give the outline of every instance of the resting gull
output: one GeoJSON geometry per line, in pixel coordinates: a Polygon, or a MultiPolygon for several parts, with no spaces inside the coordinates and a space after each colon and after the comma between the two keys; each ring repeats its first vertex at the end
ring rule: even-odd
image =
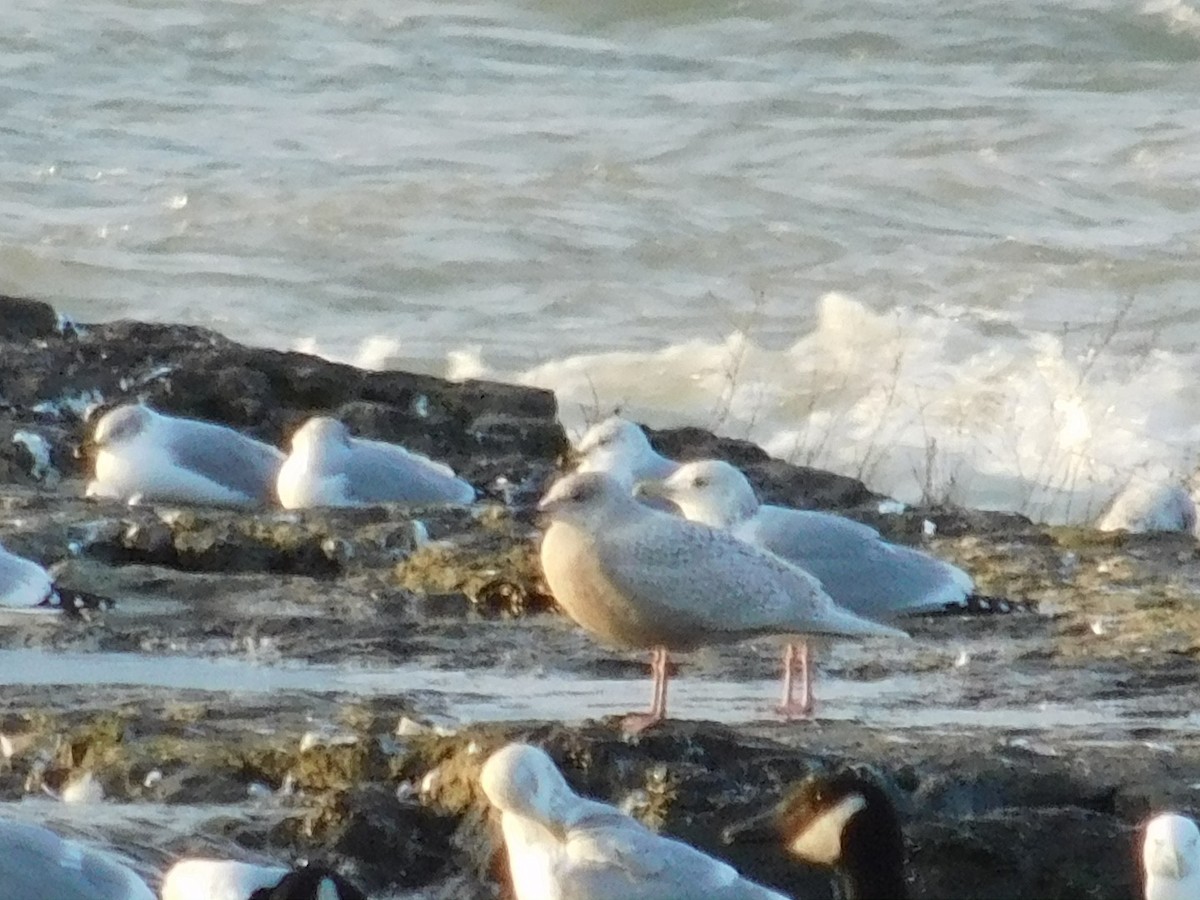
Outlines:
{"type": "Polygon", "coordinates": [[[492,754],[483,766],[479,782],[489,802],[499,811],[516,900],[785,900],[784,896],[741,877],[735,869],[682,842],[656,834],[615,807],[575,795],[547,753],[527,744],[512,743],[492,754]]]}
{"type": "Polygon", "coordinates": [[[537,507],[551,519],[541,545],[541,565],[554,597],[567,614],[593,636],[615,646],[653,649],[654,698],[649,713],[627,717],[628,730],[638,730],[666,718],[667,653],[773,634],[823,634],[853,636],[906,636],[901,631],[867,620],[838,607],[812,576],[775,555],[752,546],[719,529],[682,519],[638,503],[621,483],[602,473],[578,473],[565,476],[553,485],[537,507]]]}
{"type": "Polygon", "coordinates": [[[1200,895],[1200,830],[1195,821],[1179,814],[1163,813],[1147,822],[1143,847],[1143,861],[1145,877],[1145,900],[1196,900],[1200,895]]]}
{"type": "Polygon", "coordinates": [[[675,470],[678,464],[654,451],[642,428],[632,422],[617,416],[612,416],[591,427],[575,445],[575,453],[579,460],[576,472],[604,472],[631,488],[639,480],[665,477],[675,470]]]}
{"type": "Polygon", "coordinates": [[[1124,530],[1133,533],[1162,532],[1176,532],[1195,533],[1197,526],[1197,510],[1195,501],[1187,486],[1180,483],[1167,483],[1138,479],[1131,482],[1111,500],[1096,522],[1096,529],[1103,531],[1124,530]]]}
{"type": "Polygon", "coordinates": [[[110,410],[98,420],[90,441],[94,446],[94,479],[87,487],[87,495],[132,502],[168,502],[241,507],[268,504],[273,500],[275,480],[284,456],[279,450],[222,425],[161,414],[142,404],[127,404],[110,410]]]}
{"type": "Polygon", "coordinates": [[[196,858],[181,860],[173,865],[164,876],[161,892],[162,900],[366,900],[365,894],[335,871],[319,865],[302,866],[292,869],[234,861],[196,858]]]}
{"type": "Polygon", "coordinates": [[[904,900],[908,895],[905,873],[903,832],[893,802],[882,787],[852,768],[810,775],[794,786],[777,806],[756,817],[727,827],[723,835],[727,844],[780,844],[788,855],[811,865],[833,870],[839,876],[841,890],[835,893],[846,900],[872,900],[876,898],[904,900]]]}
{"type": "MultiPolygon", "coordinates": [[[[873,621],[890,622],[902,615],[926,612],[963,604],[974,588],[972,578],[963,570],[915,549],[887,542],[871,527],[835,514],[760,504],[748,479],[740,470],[725,461],[704,460],[685,463],[664,481],[639,483],[637,493],[664,498],[676,504],[685,518],[728,531],[742,540],[776,554],[813,575],[839,606],[873,621]]],[[[806,643],[798,651],[789,644],[785,665],[783,708],[795,714],[809,714],[812,708],[812,670],[806,643]],[[793,700],[793,674],[798,659],[802,677],[802,700],[793,700]]]]}
{"type": "Polygon", "coordinates": [[[69,615],[79,615],[86,609],[111,608],[112,602],[106,598],[57,586],[46,569],[34,561],[10,552],[0,545],[0,607],[19,610],[40,611],[52,611],[61,610],[69,615]]]}
{"type": "Polygon", "coordinates": [[[63,838],[39,825],[0,819],[0,896],[23,900],[155,900],[155,895],[140,877],[129,868],[103,852],[63,838]]]}
{"type": "Polygon", "coordinates": [[[475,499],[475,490],[469,483],[457,477],[449,467],[394,444],[352,437],[344,424],[331,417],[312,417],[292,437],[291,450],[278,475],[279,502],[288,509],[322,506],[343,507],[388,502],[420,504],[450,503],[469,504],[475,499]]]}

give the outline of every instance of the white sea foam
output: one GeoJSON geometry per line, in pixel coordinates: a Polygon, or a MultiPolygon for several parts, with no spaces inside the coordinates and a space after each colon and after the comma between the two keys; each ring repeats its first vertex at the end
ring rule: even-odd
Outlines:
{"type": "Polygon", "coordinates": [[[879,314],[843,294],[822,297],[817,327],[788,346],[768,350],[740,331],[714,342],[691,340],[648,352],[621,351],[564,357],[521,372],[504,372],[479,365],[482,372],[556,390],[563,419],[572,429],[615,408],[655,426],[695,424],[758,441],[776,456],[862,477],[875,489],[906,502],[919,502],[923,495],[982,507],[1017,510],[1051,522],[1095,517],[1106,500],[1132,478],[1169,479],[1191,470],[1200,444],[1200,430],[1192,403],[1188,357],[1156,350],[1134,359],[1110,347],[1068,348],[1060,336],[1009,329],[1005,336],[986,333],[988,324],[913,310],[879,314]]]}

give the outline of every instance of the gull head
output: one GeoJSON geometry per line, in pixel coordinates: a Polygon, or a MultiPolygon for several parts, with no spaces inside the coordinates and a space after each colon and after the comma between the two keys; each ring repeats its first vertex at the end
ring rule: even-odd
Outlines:
{"type": "Polygon", "coordinates": [[[538,511],[551,521],[594,527],[603,519],[611,514],[638,507],[624,486],[607,474],[599,472],[571,473],[556,480],[536,506],[538,511]]]}
{"type": "Polygon", "coordinates": [[[790,854],[808,863],[833,868],[888,866],[903,869],[903,836],[895,808],[884,790],[868,777],[851,768],[836,772],[811,774],[790,790],[777,806],[749,820],[727,827],[724,833],[725,843],[782,843],[790,854]]]}
{"type": "Polygon", "coordinates": [[[147,428],[151,426],[157,414],[149,408],[141,404],[127,404],[115,408],[104,414],[97,422],[91,437],[91,445],[96,448],[116,446],[135,438],[147,428]]]}
{"type": "Polygon", "coordinates": [[[579,460],[576,472],[604,472],[630,486],[638,479],[665,477],[676,465],[658,454],[651,446],[642,428],[635,423],[615,415],[591,427],[575,446],[574,451],[579,460]]]}
{"type": "Polygon", "coordinates": [[[718,460],[698,460],[681,465],[668,477],[660,481],[643,481],[638,484],[634,494],[641,496],[654,496],[664,498],[675,504],[687,519],[703,523],[715,528],[729,528],[755,515],[759,505],[753,489],[745,475],[730,463],[718,460]]]}
{"type": "Polygon", "coordinates": [[[291,437],[291,446],[294,451],[302,451],[325,447],[349,446],[350,434],[345,425],[334,417],[316,416],[307,420],[291,437]]]}
{"type": "Polygon", "coordinates": [[[1154,878],[1176,881],[1183,881],[1200,871],[1200,829],[1194,821],[1184,816],[1170,813],[1162,813],[1147,823],[1143,847],[1143,861],[1147,880],[1154,878]]]}
{"type": "Polygon", "coordinates": [[[490,804],[502,812],[534,820],[557,833],[567,821],[567,817],[574,795],[551,758],[540,748],[521,743],[511,743],[493,753],[484,764],[480,774],[480,785],[490,804]]]}

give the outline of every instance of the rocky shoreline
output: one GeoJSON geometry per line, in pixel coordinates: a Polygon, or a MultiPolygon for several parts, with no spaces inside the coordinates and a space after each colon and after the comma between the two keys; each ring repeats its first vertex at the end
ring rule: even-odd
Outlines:
{"type": "MultiPolygon", "coordinates": [[[[905,813],[913,897],[1129,897],[1137,895],[1136,824],[1152,809],[1200,809],[1200,555],[1191,537],[1118,535],[1035,525],[1018,516],[953,509],[921,509],[883,516],[876,496],[855,480],[773,461],[759,448],[692,428],[651,434],[661,452],[680,458],[722,456],[742,466],[769,501],[842,510],[912,544],[934,523],[932,550],[971,571],[983,593],[1036,601],[1039,613],[915,620],[912,647],[836,647],[826,661],[832,691],[815,722],[781,724],[766,708],[778,650],[772,642],[702,652],[680,661],[691,702],[677,720],[634,741],[620,736],[615,718],[627,684],[641,705],[645,661],[596,646],[556,614],[537,567],[532,503],[562,464],[569,445],[548,392],[517,386],[361,370],[297,353],[251,348],[197,327],[126,322],[72,326],[43,303],[0,297],[0,542],[53,567],[63,584],[115,597],[117,609],[85,620],[0,618],[1,813],[43,819],[120,847],[154,880],[169,857],[191,850],[250,858],[331,858],[380,897],[471,898],[507,896],[496,843],[472,779],[488,750],[516,736],[544,744],[579,790],[629,807],[652,825],[728,857],[717,836],[725,819],[776,798],[784,783],[840,759],[871,766],[892,787],[905,813]],[[303,512],[146,508],[83,500],[85,410],[140,398],[167,412],[222,422],[279,445],[308,414],[335,414],[361,435],[400,442],[448,462],[485,494],[473,510],[379,508],[303,512]],[[108,827],[91,835],[71,806],[37,799],[83,778],[101,785],[108,827]]],[[[830,896],[827,878],[763,857],[731,857],[747,874],[805,897],[830,896]]]]}

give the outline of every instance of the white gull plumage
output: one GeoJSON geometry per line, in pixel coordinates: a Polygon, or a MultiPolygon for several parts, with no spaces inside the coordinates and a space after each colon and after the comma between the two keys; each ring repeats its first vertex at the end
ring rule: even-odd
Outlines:
{"type": "MultiPolygon", "coordinates": [[[[742,540],[776,554],[812,574],[838,605],[873,621],[890,622],[903,615],[942,609],[949,605],[963,602],[974,590],[973,579],[963,570],[918,550],[886,542],[874,528],[831,513],[760,504],[746,475],[729,463],[717,460],[700,460],[683,464],[663,482],[641,482],[638,493],[662,497],[673,502],[687,519],[725,529],[742,540]]],[[[811,668],[807,645],[797,652],[790,647],[786,661],[783,708],[803,714],[812,711],[811,668]],[[798,703],[792,699],[792,673],[798,655],[802,675],[803,697],[798,703]]]]}
{"type": "Polygon", "coordinates": [[[1200,830],[1195,821],[1179,814],[1163,813],[1150,820],[1147,825],[1143,845],[1143,863],[1145,879],[1145,900],[1195,900],[1200,897],[1200,830]]]}
{"type": "Polygon", "coordinates": [[[973,580],[965,571],[919,550],[885,541],[875,528],[832,513],[760,504],[748,479],[739,469],[722,460],[703,460],[686,463],[663,482],[643,485],[641,490],[662,495],[676,504],[687,519],[727,530],[749,543],[771,551],[813,574],[838,605],[874,620],[890,620],[902,615],[940,609],[966,599],[974,590],[973,580]]]}
{"type": "Polygon", "coordinates": [[[566,475],[554,484],[537,507],[551,519],[542,541],[540,557],[545,577],[558,604],[576,622],[599,640],[621,647],[653,649],[654,699],[649,715],[629,719],[635,729],[666,717],[667,653],[766,635],[821,634],[852,636],[906,636],[895,629],[864,619],[837,606],[814,577],[776,556],[702,523],[690,522],[638,503],[622,484],[601,472],[566,475]]]}
{"type": "Polygon", "coordinates": [[[1161,481],[1136,478],[1115,495],[1098,518],[1095,527],[1102,531],[1124,530],[1133,533],[1162,532],[1196,533],[1198,517],[1195,500],[1187,485],[1167,480],[1161,481]]]}
{"type": "Polygon", "coordinates": [[[34,561],[12,553],[0,545],[0,606],[21,609],[31,609],[46,605],[52,601],[54,590],[52,578],[45,568],[34,561]]]}
{"type": "Polygon", "coordinates": [[[480,784],[490,803],[499,810],[516,900],[753,900],[785,900],[784,896],[741,877],[735,869],[684,843],[657,834],[610,805],[580,797],[573,792],[546,752],[525,744],[511,744],[490,755],[481,772],[480,784]]]}
{"type": "Polygon", "coordinates": [[[161,414],[142,404],[129,404],[112,409],[98,420],[90,440],[94,446],[94,476],[87,488],[87,495],[131,502],[172,502],[239,507],[263,505],[273,501],[276,476],[284,456],[279,450],[222,425],[161,414]]]}
{"type": "Polygon", "coordinates": [[[354,506],[385,502],[470,504],[475,498],[475,490],[469,483],[457,477],[450,467],[394,444],[352,437],[344,424],[330,417],[312,417],[297,431],[291,440],[291,451],[279,472],[277,483],[278,498],[283,506],[290,509],[323,506],[354,506]]]}
{"type": "Polygon", "coordinates": [[[111,601],[97,596],[59,587],[45,568],[33,560],[14,554],[0,545],[0,608],[29,612],[58,612],[79,613],[85,608],[111,607],[111,601]]]}
{"type": "Polygon", "coordinates": [[[576,472],[604,472],[631,489],[638,480],[666,477],[677,468],[677,463],[657,453],[651,446],[642,428],[632,422],[617,416],[612,416],[590,427],[573,448],[578,459],[576,472]]]}
{"type": "Polygon", "coordinates": [[[155,895],[135,872],[106,853],[63,838],[42,826],[0,818],[0,892],[4,897],[23,900],[155,900],[155,895]]]}
{"type": "Polygon", "coordinates": [[[228,860],[194,858],[181,860],[173,865],[164,876],[161,892],[162,900],[260,900],[356,900],[365,900],[364,894],[335,872],[320,866],[292,868],[228,860]]]}

